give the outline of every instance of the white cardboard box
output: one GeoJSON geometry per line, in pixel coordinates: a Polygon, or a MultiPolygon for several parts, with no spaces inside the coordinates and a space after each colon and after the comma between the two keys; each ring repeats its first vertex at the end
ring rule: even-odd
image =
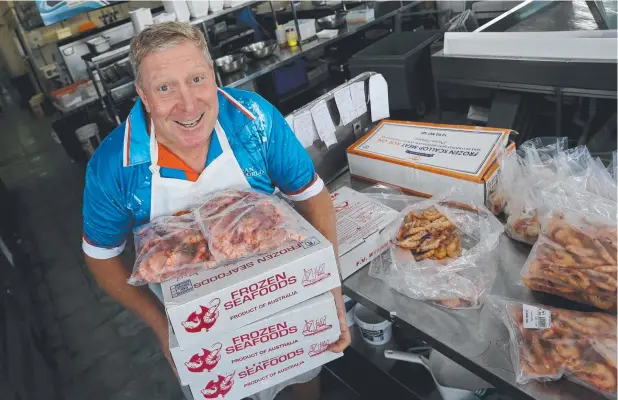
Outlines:
{"type": "Polygon", "coordinates": [[[347,149],[349,167],[351,175],[371,181],[386,183],[397,186],[413,194],[429,198],[454,186],[461,188],[462,196],[456,200],[484,203],[491,181],[495,178],[498,167],[496,160],[499,153],[507,146],[510,129],[437,124],[386,120],[381,122],[371,131],[347,149]]]}
{"type": "Polygon", "coordinates": [[[261,359],[283,355],[299,345],[313,344],[325,340],[336,341],[340,334],[340,330],[335,303],[331,294],[328,292],[324,294],[282,311],[271,316],[210,340],[202,342],[190,349],[180,349],[174,335],[170,334],[170,351],[174,360],[182,384],[199,383],[218,371],[241,370],[261,359]]]}
{"type": "Polygon", "coordinates": [[[161,285],[165,308],[179,344],[181,348],[186,349],[274,314],[280,311],[340,286],[339,273],[332,246],[317,230],[299,216],[299,223],[304,231],[305,239],[272,252],[244,259],[227,266],[209,270],[205,270],[190,276],[169,280],[161,285]]]}
{"type": "Polygon", "coordinates": [[[277,356],[266,355],[257,359],[250,365],[238,369],[230,368],[213,373],[202,381],[188,385],[195,400],[204,399],[215,399],[220,397],[226,400],[239,400],[297,376],[318,367],[342,356],[344,353],[334,353],[327,350],[329,344],[337,339],[337,335],[329,338],[301,343],[289,347],[287,351],[277,356]]]}
{"type": "Polygon", "coordinates": [[[347,187],[343,187],[330,194],[334,205],[336,219],[340,268],[343,280],[371,261],[388,248],[388,239],[380,234],[386,226],[398,216],[398,212],[370,198],[347,187]]]}

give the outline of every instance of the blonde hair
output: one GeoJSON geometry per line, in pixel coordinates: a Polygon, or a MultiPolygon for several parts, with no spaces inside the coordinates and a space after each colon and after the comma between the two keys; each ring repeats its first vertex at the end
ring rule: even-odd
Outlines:
{"type": "Polygon", "coordinates": [[[139,81],[139,68],[145,56],[149,53],[168,49],[187,40],[194,42],[200,49],[202,49],[207,60],[211,60],[206,41],[201,31],[197,28],[189,24],[180,22],[165,22],[163,23],[151,25],[147,27],[131,40],[129,58],[134,75],[137,84],[139,81]]]}

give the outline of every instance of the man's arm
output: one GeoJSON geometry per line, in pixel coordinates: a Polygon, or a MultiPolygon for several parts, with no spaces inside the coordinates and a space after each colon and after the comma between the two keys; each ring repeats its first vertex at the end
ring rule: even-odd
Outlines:
{"type": "Polygon", "coordinates": [[[169,337],[167,317],[160,303],[145,287],[138,287],[126,284],[130,274],[124,265],[120,256],[107,259],[95,259],[85,254],[85,259],[90,270],[100,287],[109,295],[125,307],[129,309],[144,321],[154,332],[162,348],[162,350],[173,368],[174,364],[171,359],[169,351],[169,337]]]}
{"type": "MultiPolygon", "coordinates": [[[[333,246],[336,259],[338,260],[338,244],[335,219],[335,211],[327,189],[324,187],[319,194],[306,200],[296,202],[296,208],[299,212],[306,220],[329,240],[333,246]]],[[[334,297],[337,309],[338,318],[340,323],[341,334],[339,340],[331,345],[329,350],[336,352],[342,352],[351,342],[351,337],[347,325],[345,316],[346,314],[341,286],[331,291],[334,297]]]]}

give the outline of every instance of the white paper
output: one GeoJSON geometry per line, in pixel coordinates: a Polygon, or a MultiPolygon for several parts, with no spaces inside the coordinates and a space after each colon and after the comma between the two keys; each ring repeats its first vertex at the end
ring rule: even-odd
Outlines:
{"type": "Polygon", "coordinates": [[[294,116],[294,132],[304,148],[311,146],[318,137],[316,129],[314,125],[312,117],[310,112],[307,111],[294,116]]]}
{"type": "Polygon", "coordinates": [[[285,119],[290,128],[294,131],[294,116],[295,115],[291,114],[287,116],[286,115],[285,119]]]}
{"type": "Polygon", "coordinates": [[[361,82],[356,82],[350,85],[350,90],[352,101],[354,105],[355,109],[356,117],[360,117],[367,112],[367,109],[365,93],[365,85],[364,81],[359,81],[361,82]]]}
{"type": "Polygon", "coordinates": [[[547,329],[551,327],[551,311],[533,306],[523,304],[523,324],[524,328],[529,329],[547,329]]]}
{"type": "Polygon", "coordinates": [[[325,101],[321,101],[310,110],[318,135],[323,142],[329,147],[337,143],[337,140],[335,134],[336,128],[332,122],[332,118],[325,101]]]}
{"type": "Polygon", "coordinates": [[[355,119],[356,115],[355,108],[351,97],[350,90],[349,86],[348,86],[334,93],[334,97],[341,117],[341,124],[345,125],[351,122],[355,119]]]}
{"type": "Polygon", "coordinates": [[[369,92],[371,116],[373,122],[375,122],[390,116],[388,95],[388,86],[386,81],[381,74],[371,75],[369,82],[369,92]]]}

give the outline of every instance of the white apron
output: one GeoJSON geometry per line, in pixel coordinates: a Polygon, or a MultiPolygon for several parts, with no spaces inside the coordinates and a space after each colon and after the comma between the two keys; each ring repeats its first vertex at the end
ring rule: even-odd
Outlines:
{"type": "MultiPolygon", "coordinates": [[[[150,220],[163,215],[171,215],[194,204],[206,194],[231,188],[246,189],[251,188],[229,145],[225,132],[217,120],[215,126],[215,130],[222,152],[211,164],[204,169],[195,182],[184,180],[161,177],[158,162],[158,146],[156,141],[154,124],[151,122],[150,137],[150,152],[151,162],[150,169],[152,173],[151,190],[151,207],[150,220]]],[[[272,400],[283,389],[291,384],[307,382],[317,376],[322,368],[317,368],[251,396],[255,400],[272,400]]],[[[159,284],[149,284],[150,289],[155,293],[161,302],[163,302],[162,290],[159,284]]],[[[185,386],[183,390],[188,399],[192,399],[190,393],[185,386]]]]}

